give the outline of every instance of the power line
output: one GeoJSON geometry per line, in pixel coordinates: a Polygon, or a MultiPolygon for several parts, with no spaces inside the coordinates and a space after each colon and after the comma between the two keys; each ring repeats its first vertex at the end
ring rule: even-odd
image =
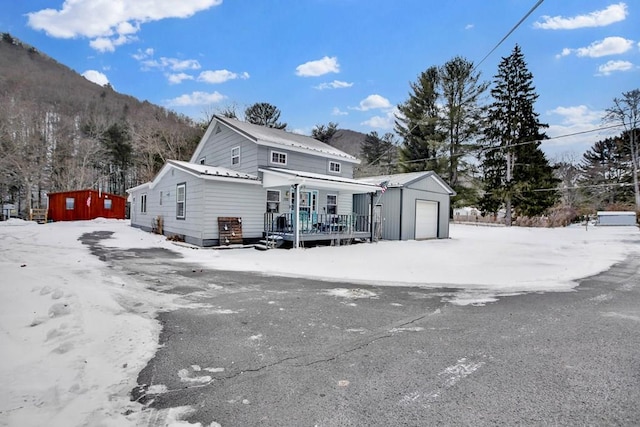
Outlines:
{"type": "Polygon", "coordinates": [[[542,4],[544,0],[538,0],[536,4],[532,7],[508,33],[497,43],[489,53],[485,55],[479,63],[475,66],[473,70],[474,70],[478,67],[507,39],[525,20],[542,4]]]}
{"type": "MultiPolygon", "coordinates": [[[[483,147],[478,150],[478,154],[485,152],[520,146],[537,143],[541,143],[557,139],[584,134],[620,127],[624,126],[624,124],[615,124],[613,125],[600,127],[582,131],[559,135],[541,140],[534,140],[511,144],[507,146],[483,147]]],[[[452,157],[450,156],[432,156],[434,157],[408,160],[400,160],[394,163],[378,164],[380,166],[391,166],[397,163],[407,164],[428,161],[432,161],[452,157]]],[[[472,153],[466,152],[464,153],[460,153],[453,155],[456,157],[463,157],[472,153]]]]}

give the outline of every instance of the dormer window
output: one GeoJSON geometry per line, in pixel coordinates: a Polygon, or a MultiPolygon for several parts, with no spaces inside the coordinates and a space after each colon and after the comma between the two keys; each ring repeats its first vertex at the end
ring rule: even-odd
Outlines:
{"type": "Polygon", "coordinates": [[[282,152],[272,151],[271,152],[271,159],[270,159],[272,164],[285,165],[287,164],[287,154],[282,152]]]}
{"type": "Polygon", "coordinates": [[[338,162],[330,161],[329,164],[329,172],[334,173],[341,173],[341,164],[338,162]]]}
{"type": "Polygon", "coordinates": [[[240,162],[240,147],[235,147],[231,149],[231,164],[234,165],[238,165],[240,162]]]}

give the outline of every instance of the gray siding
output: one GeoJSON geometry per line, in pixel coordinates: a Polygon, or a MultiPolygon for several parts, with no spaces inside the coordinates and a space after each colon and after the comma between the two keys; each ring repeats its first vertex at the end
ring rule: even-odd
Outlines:
{"type": "MultiPolygon", "coordinates": [[[[343,160],[338,160],[325,158],[321,154],[315,155],[290,151],[285,148],[276,148],[265,146],[258,146],[258,165],[262,167],[277,167],[286,169],[302,171],[348,178],[353,178],[353,164],[343,160]],[[287,154],[287,165],[274,164],[270,162],[271,158],[271,151],[283,152],[287,154]],[[341,173],[334,173],[329,171],[329,161],[334,161],[341,164],[341,173]]],[[[258,173],[256,172],[247,172],[250,173],[258,173]]]]}
{"type": "Polygon", "coordinates": [[[223,167],[249,174],[257,175],[258,166],[257,159],[258,147],[254,142],[231,130],[224,126],[220,126],[220,132],[217,134],[215,129],[212,131],[201,152],[198,159],[194,159],[196,163],[200,163],[200,159],[204,158],[207,165],[223,167]],[[231,152],[234,147],[240,147],[240,163],[235,165],[231,164],[231,152]]]}
{"type": "MultiPolygon", "coordinates": [[[[449,238],[449,222],[450,194],[432,178],[427,178],[415,182],[404,188],[390,188],[381,196],[377,194],[374,198],[374,204],[382,205],[382,215],[381,238],[387,240],[411,240],[415,238],[415,216],[417,200],[434,201],[438,203],[438,238],[449,238]]],[[[370,207],[370,197],[366,195],[354,195],[354,210],[360,214],[368,214],[370,207]]]]}
{"type": "Polygon", "coordinates": [[[266,205],[266,190],[261,185],[238,182],[210,181],[205,182],[204,191],[204,221],[202,225],[202,238],[206,246],[218,243],[219,236],[218,229],[218,217],[240,217],[242,221],[242,228],[243,238],[249,240],[256,240],[262,237],[264,216],[266,205]]]}

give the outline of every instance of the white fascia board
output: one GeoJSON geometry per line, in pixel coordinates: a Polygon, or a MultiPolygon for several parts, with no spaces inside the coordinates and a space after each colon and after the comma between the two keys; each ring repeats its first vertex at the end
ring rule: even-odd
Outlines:
{"type": "Polygon", "coordinates": [[[352,156],[347,157],[325,152],[323,151],[310,149],[306,147],[293,146],[257,139],[256,144],[268,147],[282,150],[284,149],[305,154],[310,154],[317,155],[322,157],[340,161],[347,162],[355,164],[359,164],[362,162],[360,160],[352,156]]]}

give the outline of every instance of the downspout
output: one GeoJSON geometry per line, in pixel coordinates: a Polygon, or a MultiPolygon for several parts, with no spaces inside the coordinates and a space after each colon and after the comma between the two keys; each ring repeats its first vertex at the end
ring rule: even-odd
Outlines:
{"type": "Polygon", "coordinates": [[[300,197],[299,184],[295,182],[294,187],[295,196],[294,215],[295,217],[293,222],[294,228],[294,248],[298,248],[300,241],[300,236],[299,232],[300,228],[299,225],[300,217],[299,212],[300,214],[300,197]]]}
{"type": "Polygon", "coordinates": [[[401,242],[402,238],[402,229],[403,209],[403,188],[400,188],[400,204],[399,223],[399,239],[401,242]]]}

